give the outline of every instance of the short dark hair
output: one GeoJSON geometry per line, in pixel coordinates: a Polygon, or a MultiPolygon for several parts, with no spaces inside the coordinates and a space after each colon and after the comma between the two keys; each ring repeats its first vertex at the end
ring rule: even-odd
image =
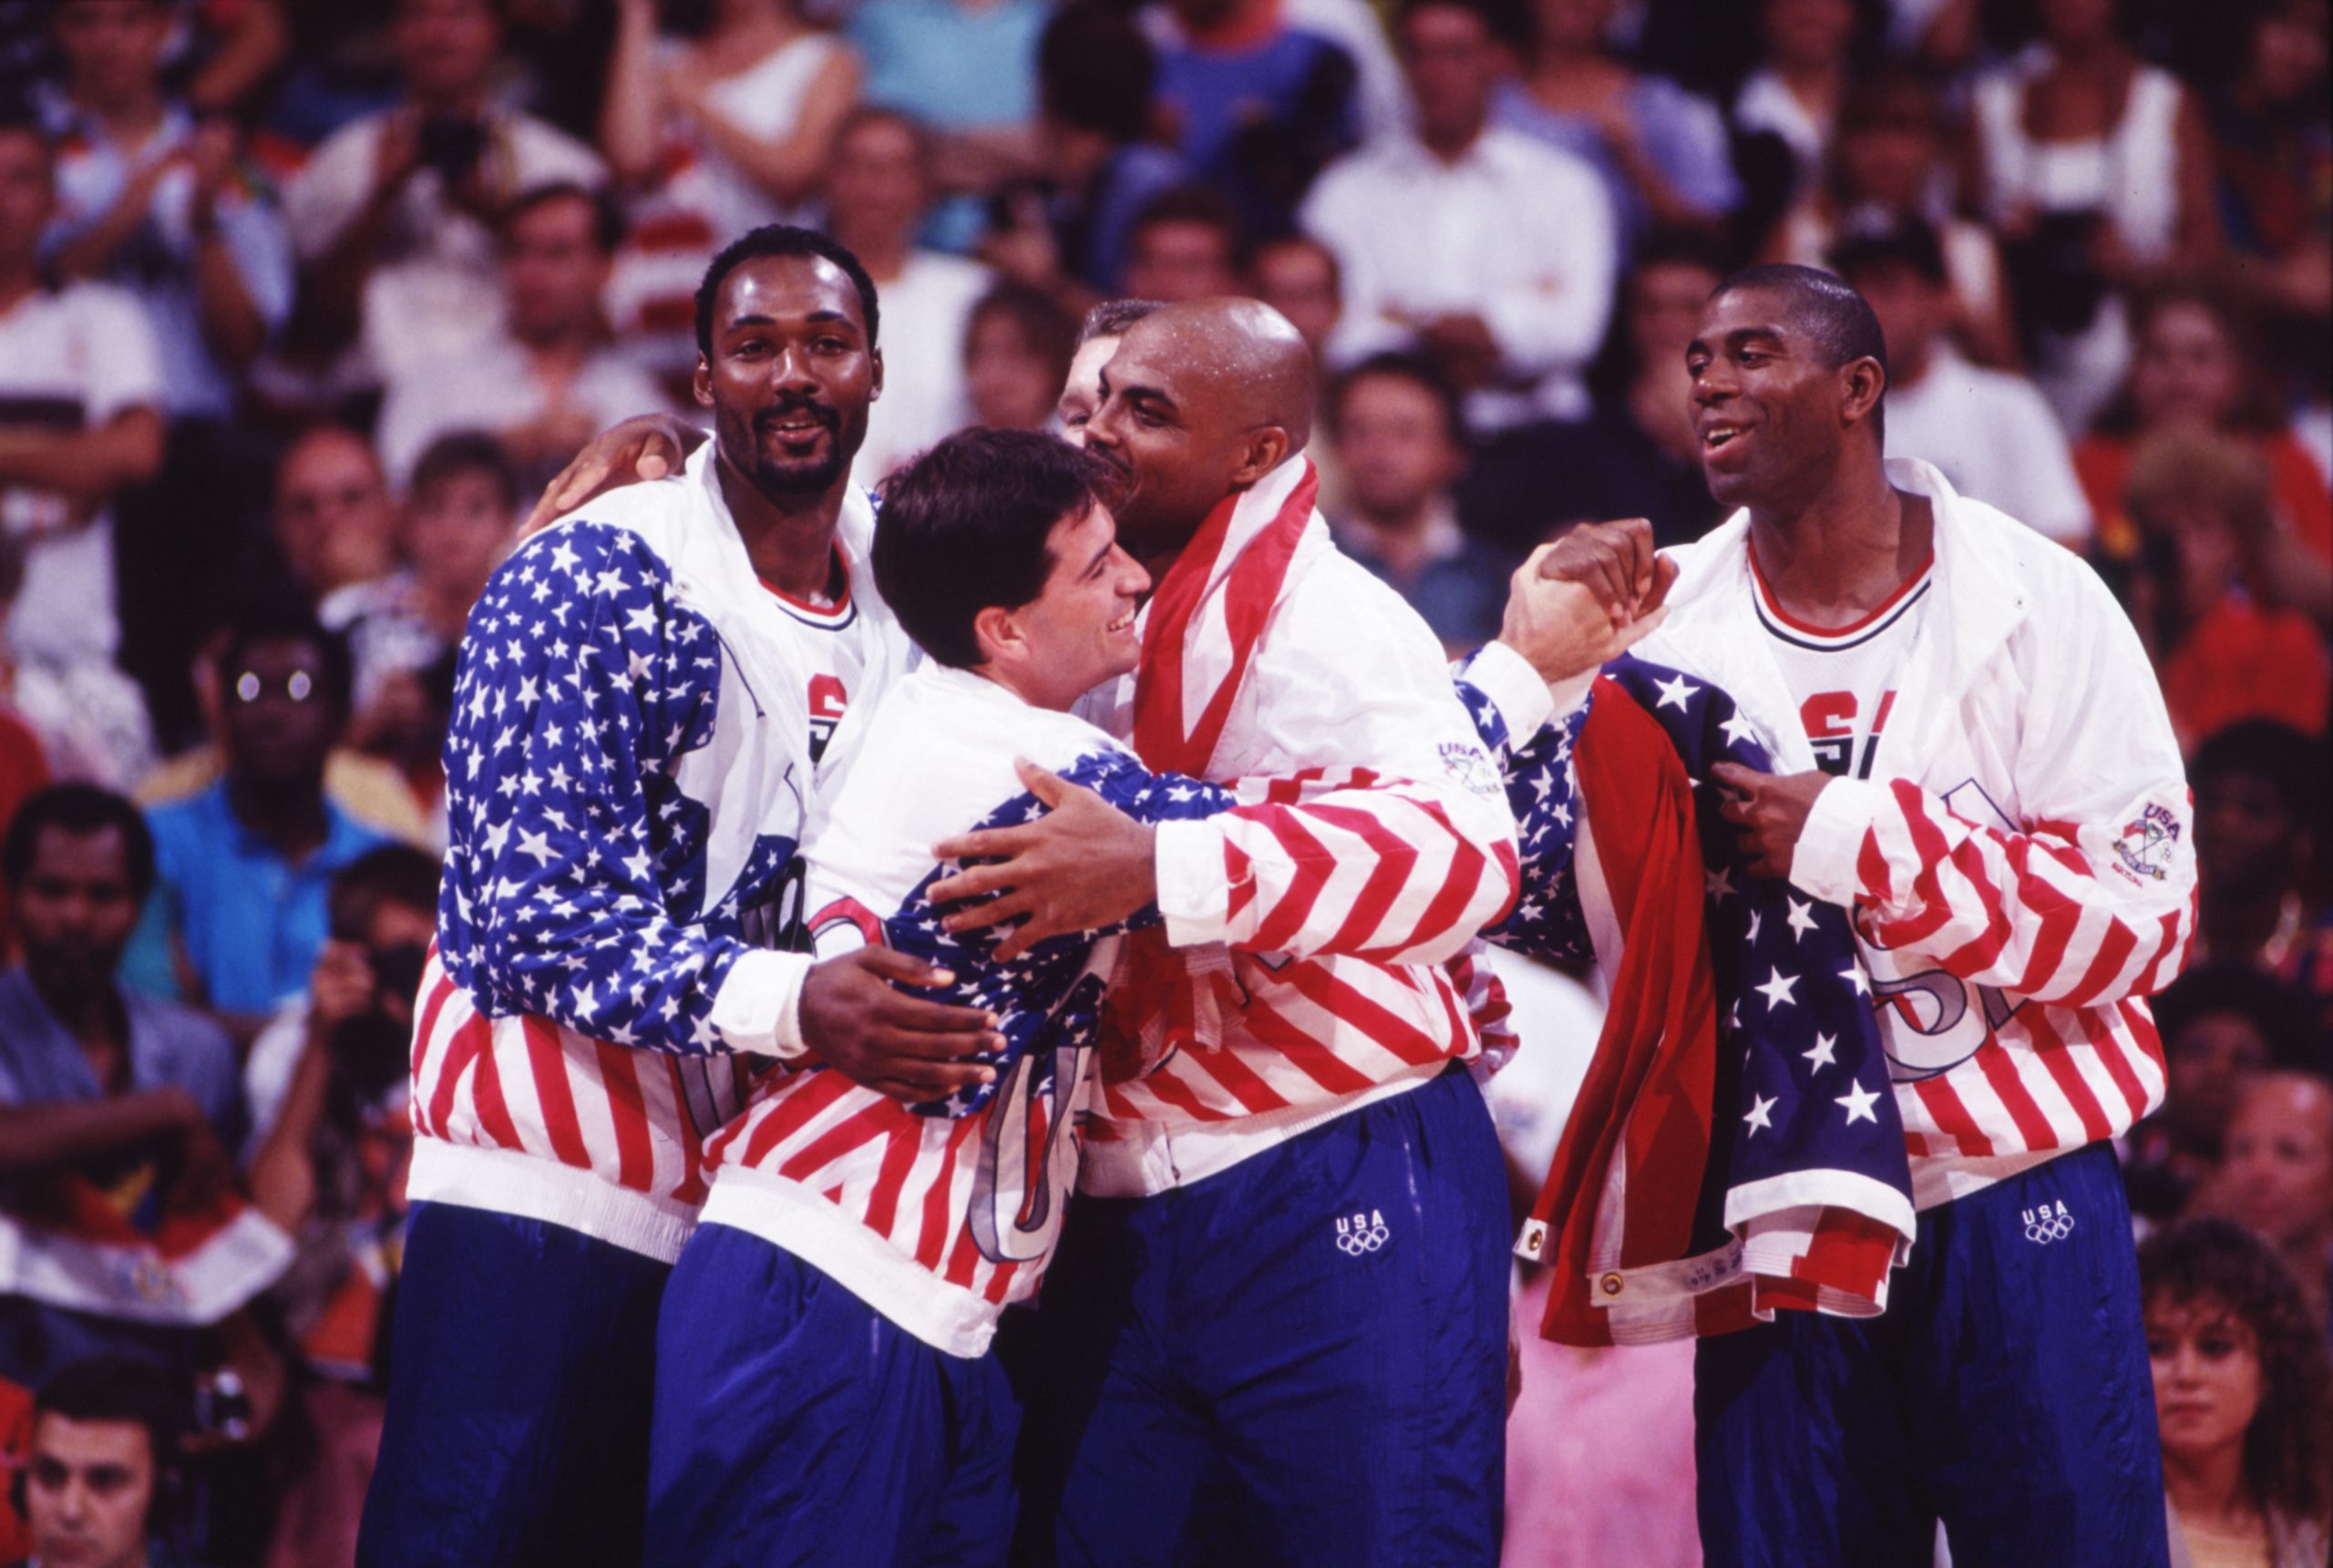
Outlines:
{"type": "Polygon", "coordinates": [[[1495,3],[1492,0],[1400,0],[1393,9],[1392,24],[1398,41],[1399,31],[1418,13],[1431,9],[1452,9],[1473,15],[1494,42],[1520,46],[1528,45],[1530,29],[1519,14],[1520,7],[1495,3]]]}
{"type": "Polygon", "coordinates": [[[2321,815],[2324,750],[2320,743],[2288,725],[2263,717],[2235,721],[2213,733],[2197,747],[2188,767],[2190,785],[2199,787],[2207,780],[2227,773],[2256,777],[2267,782],[2297,825],[2315,828],[2321,815]]]}
{"type": "Polygon", "coordinates": [[[1117,145],[1142,140],[1151,130],[1150,116],[1158,69],[1153,46],[1126,11],[1104,0],[1074,0],[1056,12],[1043,28],[1039,40],[1037,73],[1044,111],[1074,128],[1098,132],[1117,145]]]}
{"type": "Polygon", "coordinates": [[[380,845],[352,861],[333,876],[327,894],[328,926],[334,934],[352,938],[367,925],[375,910],[386,903],[427,913],[434,913],[437,903],[440,866],[433,856],[406,844],[380,845]]]}
{"type": "Polygon", "coordinates": [[[2148,1002],[2166,1052],[2185,1030],[2200,1020],[2215,1014],[2243,1017],[2256,1028],[2269,1049],[2274,1065],[2325,1073],[2302,1000],[2294,989],[2268,974],[2246,964],[2224,960],[2206,963],[2185,972],[2148,1002]]]}
{"type": "Polygon", "coordinates": [[[2267,1242],[2232,1220],[2208,1216],[2182,1219],[2151,1235],[2137,1248],[2143,1302],[2163,1299],[2187,1306],[2215,1302],[2250,1331],[2256,1342],[2261,1400],[2243,1436],[2241,1475],[2253,1501],[2261,1508],[2298,1519],[2320,1519],[2333,1500],[2333,1359],[2329,1359],[2322,1323],[2312,1316],[2302,1290],[2267,1242]]]}
{"type": "Polygon", "coordinates": [[[1444,415],[1445,433],[1453,444],[1464,449],[1468,440],[1461,396],[1448,380],[1425,358],[1413,353],[1386,352],[1371,356],[1335,377],[1330,384],[1325,407],[1331,431],[1341,429],[1345,402],[1354,385],[1373,377],[1406,381],[1430,394],[1444,415]]]}
{"type": "Polygon", "coordinates": [[[1824,258],[1834,272],[1849,282],[1860,270],[1893,264],[1908,266],[1934,287],[1946,287],[1949,281],[1940,240],[1934,227],[1917,214],[1892,214],[1876,220],[1848,220],[1824,258]]]}
{"type": "Polygon", "coordinates": [[[713,258],[695,295],[694,325],[700,352],[710,357],[714,314],[719,292],[728,274],[747,261],[766,258],[824,259],[837,266],[849,278],[859,300],[870,350],[879,343],[879,316],[877,286],[858,257],[839,241],[816,231],[789,224],[768,224],[754,229],[730,243],[713,258]]]}
{"type": "Polygon", "coordinates": [[[1143,205],[1127,229],[1129,251],[1144,231],[1167,223],[1187,223],[1212,229],[1223,239],[1228,261],[1236,270],[1245,270],[1249,238],[1239,210],[1227,195],[1212,185],[1193,181],[1169,187],[1143,205]]]}
{"type": "MultiPolygon", "coordinates": [[[[1778,263],[1750,266],[1728,274],[1712,292],[1711,299],[1740,292],[1773,293],[1784,302],[1786,322],[1806,334],[1824,351],[1831,366],[1839,367],[1865,357],[1878,363],[1885,379],[1889,374],[1884,333],[1868,302],[1842,279],[1828,272],[1796,264],[1778,263]]],[[[1884,437],[1884,383],[1881,405],[1875,405],[1871,424],[1874,439],[1884,437]]]]}
{"type": "Polygon", "coordinates": [[[49,785],[26,797],[19,805],[0,843],[0,875],[12,893],[20,887],[30,870],[41,832],[50,828],[79,838],[117,828],[122,835],[126,869],[134,894],[142,903],[155,881],[155,849],[150,831],[139,807],[126,797],[91,784],[73,782],[49,785]]]}
{"type": "Polygon", "coordinates": [[[416,496],[427,487],[462,474],[483,474],[496,486],[507,510],[515,510],[520,495],[516,468],[499,438],[479,429],[461,429],[444,435],[429,444],[416,462],[408,484],[408,494],[416,496]]]}
{"type": "Polygon", "coordinates": [[[183,1402],[179,1385],[168,1369],[152,1361],[128,1354],[105,1354],[73,1361],[51,1375],[37,1391],[34,1403],[35,1419],[51,1414],[72,1420],[133,1423],[146,1429],[157,1476],[175,1463],[183,1402]]]}
{"type": "Polygon", "coordinates": [[[253,646],[263,641],[307,641],[319,650],[324,695],[343,715],[350,711],[353,695],[352,660],[345,640],[324,627],[310,610],[296,603],[275,601],[242,610],[227,627],[218,646],[217,665],[222,679],[229,679],[253,646]]]}
{"type": "Polygon", "coordinates": [[[1334,250],[1313,235],[1300,231],[1292,231],[1270,235],[1257,241],[1251,248],[1249,265],[1251,269],[1260,268],[1265,253],[1290,250],[1308,251],[1321,258],[1328,267],[1331,286],[1341,298],[1343,288],[1343,267],[1334,250]]]}
{"type": "Polygon", "coordinates": [[[498,224],[505,236],[518,220],[533,210],[555,201],[572,200],[585,201],[591,210],[592,243],[604,254],[612,254],[621,246],[628,229],[622,208],[610,191],[570,179],[544,182],[526,189],[504,204],[498,224]]]}
{"type": "Polygon", "coordinates": [[[989,608],[1018,609],[1038,597],[1054,564],[1047,541],[1053,527],[1065,518],[1081,518],[1113,492],[1111,472],[1102,462],[1051,435],[1028,431],[974,429],[951,436],[887,479],[870,557],[878,589],[909,634],[937,661],[953,668],[972,668],[983,661],[972,626],[977,614],[989,608]]]}
{"type": "Polygon", "coordinates": [[[1096,338],[1121,336],[1135,324],[1164,308],[1162,302],[1137,299],[1122,298],[1104,301],[1093,306],[1083,318],[1076,339],[1076,346],[1081,347],[1096,338]]]}
{"type": "Polygon", "coordinates": [[[984,321],[999,317],[1013,324],[1032,349],[1057,367],[1060,377],[1065,377],[1078,341],[1078,323],[1052,294],[1018,282],[1002,282],[980,298],[967,313],[965,347],[968,353],[971,337],[984,321]]]}

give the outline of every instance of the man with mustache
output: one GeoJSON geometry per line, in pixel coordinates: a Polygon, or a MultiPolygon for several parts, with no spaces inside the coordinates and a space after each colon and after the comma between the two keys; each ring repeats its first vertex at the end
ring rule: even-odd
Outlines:
{"type": "Polygon", "coordinates": [[[447,754],[451,841],[415,1032],[413,1215],[395,1318],[390,1402],[358,1556],[365,1563],[637,1563],[642,1549],[656,1317],[665,1282],[705,1196],[704,1140],[743,1107],[747,1053],[790,1061],[812,1053],[846,1078],[927,1101],[992,1081],[992,1069],[964,1059],[996,1043],[986,1011],[911,997],[887,983],[945,984],[942,970],[877,948],[819,962],[780,948],[800,916],[800,837],[825,748],[848,703],[872,700],[905,668],[909,648],[868,575],[872,509],[847,477],[882,377],[876,290],[849,251],[812,231],[774,225],[749,233],[715,257],[698,294],[696,398],[714,414],[715,437],[676,477],[615,495],[526,544],[495,575],[468,621],[447,754]]]}
{"type": "MultiPolygon", "coordinates": [[[[1882,460],[1887,352],[1870,306],[1835,277],[1798,267],[1760,267],[1728,278],[1710,298],[1686,356],[1704,476],[1732,519],[1670,558],[1681,566],[1645,657],[1683,671],[1675,696],[1690,715],[1717,683],[1784,771],[1773,776],[1718,763],[1706,802],[1736,825],[1753,870],[1851,913],[1861,959],[1848,978],[1873,994],[1906,1140],[1919,1232],[1882,1317],[1858,1320],[1797,1311],[1700,1345],[1696,1397],[1701,1543],[1711,1565],[1928,1563],[1940,1520],[1956,1563],[2150,1564],[2166,1561],[2165,1522],[2131,1224],[2111,1141],[2163,1102],[2165,1065],[2144,999],[2175,976],[2193,933],[2193,812],[2163,701],[2132,626],[2096,577],[2073,556],[1994,508],[1957,494],[1927,463],[1882,460]]],[[[1640,608],[1659,569],[1647,525],[1578,528],[1542,559],[1541,570],[1582,585],[1616,616],[1640,608]]],[[[1861,1091],[1811,1054],[1801,1086],[1855,1118],[1861,1091]]],[[[1799,1005],[1779,968],[1763,1006],[1799,1005]]]]}

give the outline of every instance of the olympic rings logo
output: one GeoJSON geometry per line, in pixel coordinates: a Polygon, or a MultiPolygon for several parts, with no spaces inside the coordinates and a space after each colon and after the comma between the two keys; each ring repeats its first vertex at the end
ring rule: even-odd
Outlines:
{"type": "Polygon", "coordinates": [[[1377,1251],[1387,1243],[1390,1234],[1380,1211],[1371,1211],[1365,1214],[1357,1213],[1348,1216],[1339,1216],[1336,1222],[1336,1245],[1349,1255],[1357,1257],[1377,1251]]]}
{"type": "Polygon", "coordinates": [[[2026,1235],[2030,1241],[2044,1245],[2069,1238],[2076,1226],[2075,1218],[2062,1202],[2053,1204],[2045,1204],[2039,1208],[2020,1211],[2026,1235]]]}

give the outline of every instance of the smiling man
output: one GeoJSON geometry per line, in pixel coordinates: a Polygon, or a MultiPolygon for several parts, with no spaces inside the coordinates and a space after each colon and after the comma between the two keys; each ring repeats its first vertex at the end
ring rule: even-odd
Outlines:
{"type": "Polygon", "coordinates": [[[856,736],[803,855],[818,953],[885,948],[945,968],[951,978],[929,995],[993,1012],[1005,1045],[987,1057],[1002,1082],[912,1105],[807,1060],[758,1080],[748,1112],[707,1148],[713,1192],[663,1299],[646,1562],[652,1564],[998,1563],[1012,1525],[1011,1457],[1018,1409],[989,1346],[1002,1307],[1037,1292],[1076,1166],[1104,984],[1115,951],[1115,930],[1065,933],[1007,958],[996,934],[945,934],[929,890],[948,870],[931,846],[949,835],[1058,809],[1095,809],[1071,783],[1146,824],[1210,815],[1231,804],[1227,791],[1144,769],[1125,747],[1069,711],[1084,692],[1132,670],[1141,651],[1135,614],[1150,579],[1115,543],[1105,467],[1051,436],[980,430],[951,437],[889,482],[873,549],[875,579],[928,661],[892,689],[856,736]]]}
{"type": "MultiPolygon", "coordinates": [[[[1666,624],[1641,646],[1646,657],[1723,688],[1786,773],[1772,777],[1721,763],[1704,801],[1736,824],[1755,870],[1852,913],[1861,959],[1849,978],[1873,993],[1908,1147],[1919,1235],[1881,1318],[1859,1320],[1798,1312],[1701,1344],[1696,1377],[1701,1529],[1711,1565],[1927,1563],[1940,1520],[1957,1564],[2150,1564],[2165,1561],[2164,1513],[2129,1217],[2111,1141],[2163,1102],[2165,1068],[2144,999],[2175,976],[2193,930],[2193,814],[2165,709],[2133,630],[2102,583],[2080,560],[1991,507],[1957,494],[1927,463],[1882,460],[1886,352],[1870,306],[1839,280],[1802,267],[1763,267],[1729,278],[1708,301],[1687,356],[1705,477],[1734,518],[1677,559],[1666,624]]],[[[1542,570],[1585,584],[1618,613],[1642,604],[1655,579],[1650,529],[1640,522],[1579,528],[1543,560],[1542,570]]],[[[1830,1099],[1843,1087],[1811,1061],[1803,1087],[1830,1099]]],[[[1708,688],[1684,682],[1677,697],[1691,712],[1708,688]]]]}
{"type": "Polygon", "coordinates": [[[657,1305],[704,1196],[705,1138],[743,1109],[747,1052],[786,1061],[814,1050],[834,1072],[939,1097],[992,1080],[992,1069],[960,1060],[992,1043],[984,1011],[902,995],[885,982],[937,983],[929,965],[878,947],[826,961],[776,949],[799,918],[799,843],[824,750],[848,702],[876,698],[906,665],[907,641],[868,575],[872,510],[847,477],[882,377],[875,289],[848,251],[807,230],[754,230],[714,259],[698,296],[696,400],[713,412],[716,436],[675,478],[635,487],[534,538],[496,573],[468,622],[447,749],[449,850],[415,1039],[414,1210],[396,1317],[389,1407],[359,1555],[365,1563],[634,1563],[641,1550],[657,1305]]]}

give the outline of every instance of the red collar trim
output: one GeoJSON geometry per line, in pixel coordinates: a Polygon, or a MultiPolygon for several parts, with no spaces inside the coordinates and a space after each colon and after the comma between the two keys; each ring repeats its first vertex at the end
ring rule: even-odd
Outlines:
{"type": "Polygon", "coordinates": [[[1748,550],[1749,561],[1757,590],[1769,615],[1791,630],[1823,639],[1843,637],[1868,629],[1900,605],[1929,575],[1935,559],[1933,548],[1912,572],[1880,605],[1847,626],[1821,627],[1796,619],[1782,608],[1763,574],[1753,545],[1748,550]]]}

